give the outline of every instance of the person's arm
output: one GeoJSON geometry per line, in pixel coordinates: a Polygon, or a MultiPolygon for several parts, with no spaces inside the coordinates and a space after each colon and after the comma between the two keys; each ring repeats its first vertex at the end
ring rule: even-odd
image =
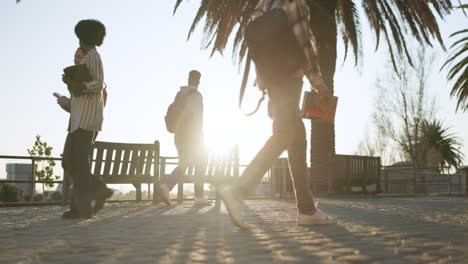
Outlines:
{"type": "Polygon", "coordinates": [[[309,18],[310,13],[307,5],[304,0],[295,0],[296,12],[297,19],[293,26],[293,31],[300,45],[303,49],[304,54],[305,58],[304,73],[308,79],[310,83],[313,88],[318,90],[319,93],[326,94],[331,94],[328,88],[324,82],[321,75],[320,69],[318,63],[318,54],[316,46],[316,41],[312,31],[311,30],[309,24],[310,19],[309,18]]]}
{"type": "Polygon", "coordinates": [[[97,53],[92,56],[86,61],[86,65],[90,74],[92,78],[92,81],[83,83],[84,89],[82,90],[86,93],[96,93],[102,91],[102,90],[104,86],[104,80],[103,67],[101,59],[99,53],[98,55],[97,53]]]}
{"type": "Polygon", "coordinates": [[[197,131],[197,132],[202,130],[203,128],[203,98],[201,94],[202,93],[196,92],[193,94],[189,95],[189,97],[184,108],[182,116],[184,116],[192,118],[193,120],[192,124],[194,132],[197,131]]]}

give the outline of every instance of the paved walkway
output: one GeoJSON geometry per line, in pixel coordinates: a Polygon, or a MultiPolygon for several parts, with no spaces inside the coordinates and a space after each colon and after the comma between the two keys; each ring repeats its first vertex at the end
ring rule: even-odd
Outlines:
{"type": "Polygon", "coordinates": [[[338,224],[329,226],[301,227],[295,225],[295,207],[293,202],[287,201],[257,200],[248,201],[247,221],[251,224],[251,230],[244,231],[232,226],[223,206],[194,207],[192,201],[169,207],[147,203],[124,203],[107,205],[100,215],[91,220],[64,220],[59,217],[65,207],[0,208],[0,263],[270,263],[464,263],[468,263],[468,198],[427,197],[423,198],[332,199],[320,199],[320,209],[336,218],[338,224]]]}

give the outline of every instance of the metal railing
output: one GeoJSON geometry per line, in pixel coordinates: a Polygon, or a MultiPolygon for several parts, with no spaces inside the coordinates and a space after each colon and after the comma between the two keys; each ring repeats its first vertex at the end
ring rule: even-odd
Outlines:
{"type": "Polygon", "coordinates": [[[391,166],[383,167],[383,176],[381,179],[381,183],[384,193],[400,193],[423,194],[436,193],[459,194],[468,194],[468,172],[449,173],[447,167],[430,167],[420,168],[404,165],[402,166],[391,166]]]}
{"type": "Polygon", "coordinates": [[[6,160],[4,159],[13,160],[31,160],[31,180],[16,180],[0,179],[0,184],[5,183],[13,183],[30,184],[31,192],[29,198],[29,202],[35,202],[34,198],[36,193],[36,184],[55,183],[59,184],[62,183],[63,202],[65,202],[66,196],[66,190],[67,192],[66,184],[63,183],[66,181],[65,172],[63,175],[63,179],[58,181],[54,180],[40,180],[36,179],[36,165],[38,161],[47,161],[45,160],[61,161],[61,158],[53,157],[47,158],[49,157],[20,156],[4,155],[0,155],[0,160],[6,160]]]}
{"type": "MultiPolygon", "coordinates": [[[[68,174],[59,166],[55,167],[63,172],[62,174],[63,176],[61,180],[38,180],[36,176],[36,165],[41,161],[53,160],[54,161],[62,161],[62,158],[54,157],[47,158],[45,157],[20,156],[8,155],[0,155],[0,160],[29,160],[31,163],[31,170],[30,175],[31,175],[29,180],[5,179],[0,179],[0,184],[6,183],[9,184],[28,184],[30,187],[30,193],[28,198],[28,202],[35,202],[36,190],[36,184],[43,184],[47,183],[62,184],[61,189],[56,191],[62,191],[62,200],[58,202],[66,203],[69,199],[68,188],[70,184],[70,180],[68,174]]],[[[159,156],[159,163],[154,163],[160,166],[159,170],[161,179],[168,177],[171,174],[167,172],[167,165],[171,165],[174,166],[178,165],[178,158],[171,156],[159,156]]],[[[247,165],[239,165],[240,168],[245,168],[247,165]]],[[[148,185],[148,198],[151,192],[148,185]]],[[[20,202],[14,202],[17,203],[22,203],[20,202]]],[[[45,197],[43,192],[44,199],[45,197]]]]}

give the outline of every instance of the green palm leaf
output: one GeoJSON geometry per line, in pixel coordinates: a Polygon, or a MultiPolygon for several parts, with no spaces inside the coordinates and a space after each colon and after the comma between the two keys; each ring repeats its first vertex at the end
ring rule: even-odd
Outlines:
{"type": "Polygon", "coordinates": [[[439,158],[437,166],[448,166],[456,168],[460,165],[463,159],[463,155],[458,148],[462,145],[461,144],[458,138],[452,134],[450,132],[448,127],[444,127],[443,123],[439,120],[427,121],[427,120],[422,123],[421,134],[421,141],[419,142],[427,154],[430,150],[437,153],[440,158],[439,158]]]}
{"type": "MultiPolygon", "coordinates": [[[[373,31],[376,38],[376,50],[379,46],[381,35],[383,35],[395,66],[395,59],[397,55],[404,55],[411,64],[411,57],[408,51],[407,42],[408,37],[412,37],[422,44],[432,45],[434,39],[445,49],[438,25],[436,15],[442,18],[451,12],[453,1],[445,0],[410,1],[406,0],[362,0],[361,5],[364,15],[373,31]]],[[[243,30],[259,0],[202,0],[198,11],[189,30],[189,36],[194,31],[201,20],[205,17],[205,23],[204,27],[206,48],[211,47],[213,53],[217,51],[222,52],[227,45],[230,34],[234,35],[233,42],[233,55],[236,54],[241,60],[245,54],[245,47],[243,43],[243,30]]],[[[355,0],[305,0],[310,9],[321,8],[326,1],[336,1],[336,6],[333,19],[337,19],[337,26],[340,30],[345,49],[345,60],[347,57],[349,46],[351,46],[356,63],[361,56],[361,49],[362,45],[360,33],[361,31],[360,14],[355,0]]],[[[183,1],[176,0],[174,13],[183,1]]]]}
{"type": "Polygon", "coordinates": [[[447,60],[441,68],[450,67],[447,77],[448,80],[456,80],[453,86],[450,94],[457,98],[457,110],[468,111],[468,29],[467,29],[454,32],[450,37],[455,37],[462,36],[459,40],[455,41],[450,47],[452,51],[447,60]]]}

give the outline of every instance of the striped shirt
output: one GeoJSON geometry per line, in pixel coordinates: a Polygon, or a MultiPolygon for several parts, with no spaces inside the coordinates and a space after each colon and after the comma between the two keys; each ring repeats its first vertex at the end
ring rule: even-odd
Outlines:
{"type": "MultiPolygon", "coordinates": [[[[315,38],[309,26],[309,9],[304,0],[261,0],[257,5],[255,9],[265,12],[275,8],[282,8],[287,15],[294,34],[299,44],[303,49],[306,60],[303,70],[296,75],[300,76],[306,75],[312,85],[322,81],[320,70],[318,64],[318,58],[315,38]]],[[[252,18],[254,19],[262,14],[262,12],[253,12],[252,18]]]]}
{"type": "Polygon", "coordinates": [[[86,64],[93,81],[83,83],[87,89],[84,90],[85,94],[79,97],[71,96],[71,111],[69,131],[73,132],[78,129],[82,129],[88,131],[102,131],[104,104],[103,88],[104,84],[103,65],[99,54],[94,47],[86,55],[80,64],[86,64]]]}

